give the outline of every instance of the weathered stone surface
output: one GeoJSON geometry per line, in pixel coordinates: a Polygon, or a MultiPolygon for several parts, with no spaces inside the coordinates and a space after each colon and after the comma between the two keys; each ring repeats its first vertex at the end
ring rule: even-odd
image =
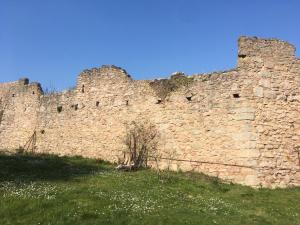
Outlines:
{"type": "Polygon", "coordinates": [[[245,184],[252,186],[258,186],[260,184],[260,180],[258,179],[257,175],[246,175],[245,178],[245,184]]]}
{"type": "Polygon", "coordinates": [[[264,95],[264,91],[262,87],[258,86],[256,87],[254,87],[254,95],[257,97],[263,97],[264,95]]]}
{"type": "Polygon", "coordinates": [[[245,113],[240,113],[235,116],[235,119],[239,121],[240,120],[254,120],[255,116],[255,114],[250,112],[251,113],[247,113],[243,112],[245,113]]]}
{"type": "Polygon", "coordinates": [[[122,140],[125,133],[125,125],[130,121],[143,118],[148,119],[156,124],[161,134],[159,148],[162,157],[159,161],[160,168],[166,168],[198,171],[230,181],[253,186],[280,187],[300,185],[299,159],[300,143],[300,59],[295,57],[295,48],[289,43],[274,39],[264,39],[241,37],[239,41],[239,50],[238,67],[233,70],[208,74],[197,74],[187,77],[180,73],[173,76],[172,81],[147,81],[133,80],[124,69],[113,66],[106,66],[83,71],[79,76],[75,89],[59,93],[44,94],[39,83],[31,83],[25,78],[15,82],[0,84],[0,110],[1,114],[0,133],[0,149],[12,150],[25,145],[35,132],[35,139],[29,147],[36,151],[67,155],[78,155],[115,161],[125,147],[122,140]],[[166,84],[170,85],[164,90],[166,84]]]}

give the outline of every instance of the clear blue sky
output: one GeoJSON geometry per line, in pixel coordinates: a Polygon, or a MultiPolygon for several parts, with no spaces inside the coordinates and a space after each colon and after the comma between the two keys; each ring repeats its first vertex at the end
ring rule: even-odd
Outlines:
{"type": "Polygon", "coordinates": [[[175,71],[183,71],[188,74],[229,69],[235,67],[237,59],[237,40],[239,36],[244,35],[263,37],[274,37],[292,42],[296,47],[300,47],[300,1],[296,0],[193,0],[51,0],[18,0],[0,0],[0,82],[13,81],[25,76],[32,81],[40,81],[44,87],[54,86],[59,90],[67,88],[75,85],[77,76],[82,70],[107,64],[113,64],[123,67],[136,79],[149,79],[167,76],[175,71]]]}

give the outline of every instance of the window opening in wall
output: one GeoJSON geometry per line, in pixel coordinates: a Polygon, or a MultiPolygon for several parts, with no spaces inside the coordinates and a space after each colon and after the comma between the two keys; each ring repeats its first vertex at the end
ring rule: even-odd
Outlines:
{"type": "Polygon", "coordinates": [[[36,94],[35,93],[33,90],[32,94],[36,94]]]}
{"type": "Polygon", "coordinates": [[[100,102],[98,100],[96,103],[97,108],[99,106],[100,102]]]}
{"type": "Polygon", "coordinates": [[[240,95],[236,93],[232,95],[234,96],[232,97],[236,98],[240,98],[240,95]]]}
{"type": "Polygon", "coordinates": [[[74,104],[70,106],[72,107],[70,108],[74,108],[75,111],[78,110],[78,104],[74,104]]]}
{"type": "Polygon", "coordinates": [[[185,98],[189,101],[192,101],[192,97],[190,96],[189,96],[185,98]]]}
{"type": "Polygon", "coordinates": [[[57,112],[60,113],[62,112],[62,106],[58,106],[57,108],[57,112]]]}
{"type": "Polygon", "coordinates": [[[12,97],[15,97],[15,94],[12,94],[12,97]]]}
{"type": "Polygon", "coordinates": [[[247,56],[244,54],[239,54],[238,57],[241,58],[245,58],[247,56]]]}
{"type": "Polygon", "coordinates": [[[129,104],[129,101],[127,99],[126,101],[126,106],[130,105],[129,104]]]}
{"type": "Polygon", "coordinates": [[[82,87],[81,92],[84,93],[85,91],[85,86],[83,84],[82,87]]]}
{"type": "Polygon", "coordinates": [[[162,102],[161,98],[160,100],[159,98],[156,103],[157,104],[161,104],[162,102]]]}
{"type": "Polygon", "coordinates": [[[1,123],[3,118],[4,112],[4,110],[0,110],[0,125],[1,123]]]}
{"type": "Polygon", "coordinates": [[[43,134],[45,133],[45,130],[42,130],[40,131],[42,135],[43,134]]]}

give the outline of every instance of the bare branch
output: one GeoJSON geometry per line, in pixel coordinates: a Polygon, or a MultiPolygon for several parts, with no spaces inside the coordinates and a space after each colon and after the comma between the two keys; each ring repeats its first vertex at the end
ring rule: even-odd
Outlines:
{"type": "Polygon", "coordinates": [[[118,166],[118,169],[127,170],[133,170],[144,167],[148,167],[149,156],[150,157],[157,155],[157,148],[159,136],[158,129],[157,131],[156,126],[149,121],[145,120],[139,121],[132,121],[126,128],[126,132],[124,140],[124,144],[126,145],[126,149],[124,152],[124,159],[119,161],[121,161],[121,165],[118,166]]]}

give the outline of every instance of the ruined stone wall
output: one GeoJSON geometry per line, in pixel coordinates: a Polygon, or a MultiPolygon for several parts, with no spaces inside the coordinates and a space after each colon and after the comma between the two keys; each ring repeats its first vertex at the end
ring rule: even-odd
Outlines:
{"type": "Polygon", "coordinates": [[[24,145],[28,138],[28,136],[32,134],[36,126],[37,122],[37,112],[40,103],[39,98],[42,92],[40,85],[37,83],[31,83],[30,85],[28,79],[20,79],[19,81],[5,84],[0,84],[0,89],[1,111],[3,111],[2,120],[0,126],[0,135],[1,149],[5,148],[10,149],[15,149],[20,147],[24,145]]]}
{"type": "Polygon", "coordinates": [[[300,143],[300,59],[295,57],[295,47],[288,43],[277,40],[268,40],[252,38],[240,38],[239,64],[244,70],[248,77],[253,77],[253,99],[256,105],[255,118],[255,126],[258,137],[256,148],[259,152],[258,171],[258,177],[261,182],[269,186],[274,186],[299,185],[300,177],[300,157],[299,159],[300,143]]]}
{"type": "Polygon", "coordinates": [[[209,74],[198,74],[187,77],[177,74],[171,79],[178,77],[185,82],[164,96],[162,92],[168,90],[167,86],[161,85],[169,82],[164,80],[154,81],[135,81],[121,68],[109,66],[83,71],[80,75],[75,89],[60,93],[44,95],[39,85],[35,83],[29,84],[27,79],[0,85],[0,97],[6,101],[7,105],[0,128],[0,149],[14,149],[25,145],[34,133],[34,146],[36,151],[101,158],[115,162],[124,148],[122,141],[125,133],[125,125],[132,120],[148,119],[157,125],[161,135],[159,147],[162,157],[159,163],[161,167],[169,166],[173,169],[190,170],[202,172],[230,181],[253,186],[266,186],[270,187],[296,185],[300,184],[299,170],[300,124],[300,60],[295,57],[295,48],[286,42],[270,39],[262,39],[242,37],[239,41],[239,56],[237,69],[209,74]]]}

